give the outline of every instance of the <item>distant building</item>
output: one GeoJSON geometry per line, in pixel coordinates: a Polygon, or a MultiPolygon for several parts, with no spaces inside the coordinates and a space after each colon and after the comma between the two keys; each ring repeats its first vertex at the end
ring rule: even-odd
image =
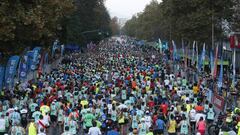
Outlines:
{"type": "Polygon", "coordinates": [[[126,18],[118,18],[118,24],[120,25],[120,29],[121,28],[124,26],[128,19],[126,18]]]}

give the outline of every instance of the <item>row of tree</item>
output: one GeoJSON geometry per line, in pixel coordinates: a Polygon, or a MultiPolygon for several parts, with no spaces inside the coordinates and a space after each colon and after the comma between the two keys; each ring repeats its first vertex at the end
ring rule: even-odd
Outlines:
{"type": "Polygon", "coordinates": [[[53,41],[58,38],[61,42],[67,43],[84,44],[91,40],[96,41],[100,40],[102,38],[111,34],[111,29],[110,25],[111,19],[107,10],[104,4],[104,0],[5,0],[0,3],[0,52],[7,52],[16,53],[21,51],[27,46],[34,46],[39,45],[49,47],[47,46],[51,46],[53,41]],[[87,31],[93,31],[91,32],[85,32],[87,31]]]}
{"type": "Polygon", "coordinates": [[[138,14],[132,17],[125,25],[123,29],[127,35],[147,40],[155,40],[159,38],[170,41],[173,39],[179,42],[183,40],[191,42],[195,40],[204,43],[211,44],[212,29],[214,33],[215,40],[221,40],[226,36],[229,31],[234,31],[240,27],[239,22],[240,18],[239,9],[240,4],[239,0],[180,0],[163,0],[160,3],[154,0],[150,4],[146,6],[144,12],[138,14]]]}

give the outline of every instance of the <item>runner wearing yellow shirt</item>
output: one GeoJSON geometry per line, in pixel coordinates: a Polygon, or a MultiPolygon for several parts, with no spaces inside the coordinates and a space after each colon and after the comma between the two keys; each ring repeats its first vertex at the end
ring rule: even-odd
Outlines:
{"type": "Polygon", "coordinates": [[[84,99],[84,101],[83,99],[80,103],[83,107],[87,105],[88,105],[88,101],[84,99]]]}
{"type": "Polygon", "coordinates": [[[192,105],[188,102],[190,101],[186,101],[186,105],[187,113],[189,113],[192,108],[192,105]]]}
{"type": "Polygon", "coordinates": [[[196,83],[193,87],[193,91],[194,95],[198,95],[199,89],[199,88],[196,83]]]}
{"type": "Polygon", "coordinates": [[[168,124],[168,131],[169,135],[175,135],[176,134],[176,130],[177,124],[175,120],[173,115],[171,115],[170,118],[170,120],[168,124]]]}
{"type": "Polygon", "coordinates": [[[40,107],[40,110],[43,116],[47,113],[50,112],[50,107],[46,105],[44,105],[40,107]]]}

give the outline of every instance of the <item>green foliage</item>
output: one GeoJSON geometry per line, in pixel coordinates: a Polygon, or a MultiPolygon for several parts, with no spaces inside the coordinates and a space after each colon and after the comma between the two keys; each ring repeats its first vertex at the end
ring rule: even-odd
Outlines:
{"type": "Polygon", "coordinates": [[[0,52],[4,52],[19,53],[27,46],[37,45],[41,45],[47,47],[51,46],[53,41],[58,38],[65,43],[83,43],[83,41],[96,40],[100,40],[103,36],[102,37],[95,33],[91,33],[90,35],[84,35],[80,33],[82,32],[97,29],[101,30],[104,34],[104,32],[111,32],[109,24],[111,20],[107,10],[104,5],[104,0],[4,0],[6,1],[1,1],[0,6],[0,52]]]}
{"type": "Polygon", "coordinates": [[[233,8],[234,11],[232,23],[232,28],[235,32],[236,31],[240,32],[240,22],[239,24],[240,20],[240,1],[238,0],[233,0],[234,5],[233,8]]]}
{"type": "Polygon", "coordinates": [[[98,33],[100,32],[104,34],[108,32],[109,33],[111,32],[110,25],[110,20],[111,20],[108,12],[104,4],[104,0],[75,0],[76,10],[71,14],[69,18],[65,18],[64,28],[65,30],[65,34],[63,37],[65,42],[70,43],[84,44],[90,41],[98,41],[106,35],[99,35],[98,33]],[[87,33],[82,34],[82,33],[87,31],[91,32],[87,33]]]}
{"type": "Polygon", "coordinates": [[[161,38],[169,41],[173,39],[179,42],[183,39],[189,41],[196,40],[200,42],[211,43],[211,39],[212,23],[214,24],[215,34],[215,38],[219,39],[223,37],[224,30],[222,26],[223,26],[223,22],[231,22],[233,13],[232,10],[233,5],[231,1],[227,0],[164,0],[160,3],[154,0],[150,4],[146,6],[144,12],[132,17],[126,24],[123,29],[127,35],[148,40],[155,40],[161,38]]]}
{"type": "Polygon", "coordinates": [[[37,44],[46,45],[52,41],[52,39],[56,38],[58,32],[61,27],[60,23],[60,19],[64,17],[73,11],[74,7],[72,0],[7,0],[0,3],[0,18],[1,16],[0,25],[0,42],[1,46],[0,47],[1,51],[5,52],[9,52],[16,53],[21,52],[25,47],[33,44],[37,44]]]}

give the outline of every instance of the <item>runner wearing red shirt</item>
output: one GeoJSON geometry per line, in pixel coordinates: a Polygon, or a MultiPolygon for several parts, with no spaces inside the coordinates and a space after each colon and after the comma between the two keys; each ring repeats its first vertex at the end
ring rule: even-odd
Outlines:
{"type": "Polygon", "coordinates": [[[163,102],[160,107],[161,107],[162,111],[165,116],[167,116],[168,110],[168,105],[164,102],[163,102]]]}

